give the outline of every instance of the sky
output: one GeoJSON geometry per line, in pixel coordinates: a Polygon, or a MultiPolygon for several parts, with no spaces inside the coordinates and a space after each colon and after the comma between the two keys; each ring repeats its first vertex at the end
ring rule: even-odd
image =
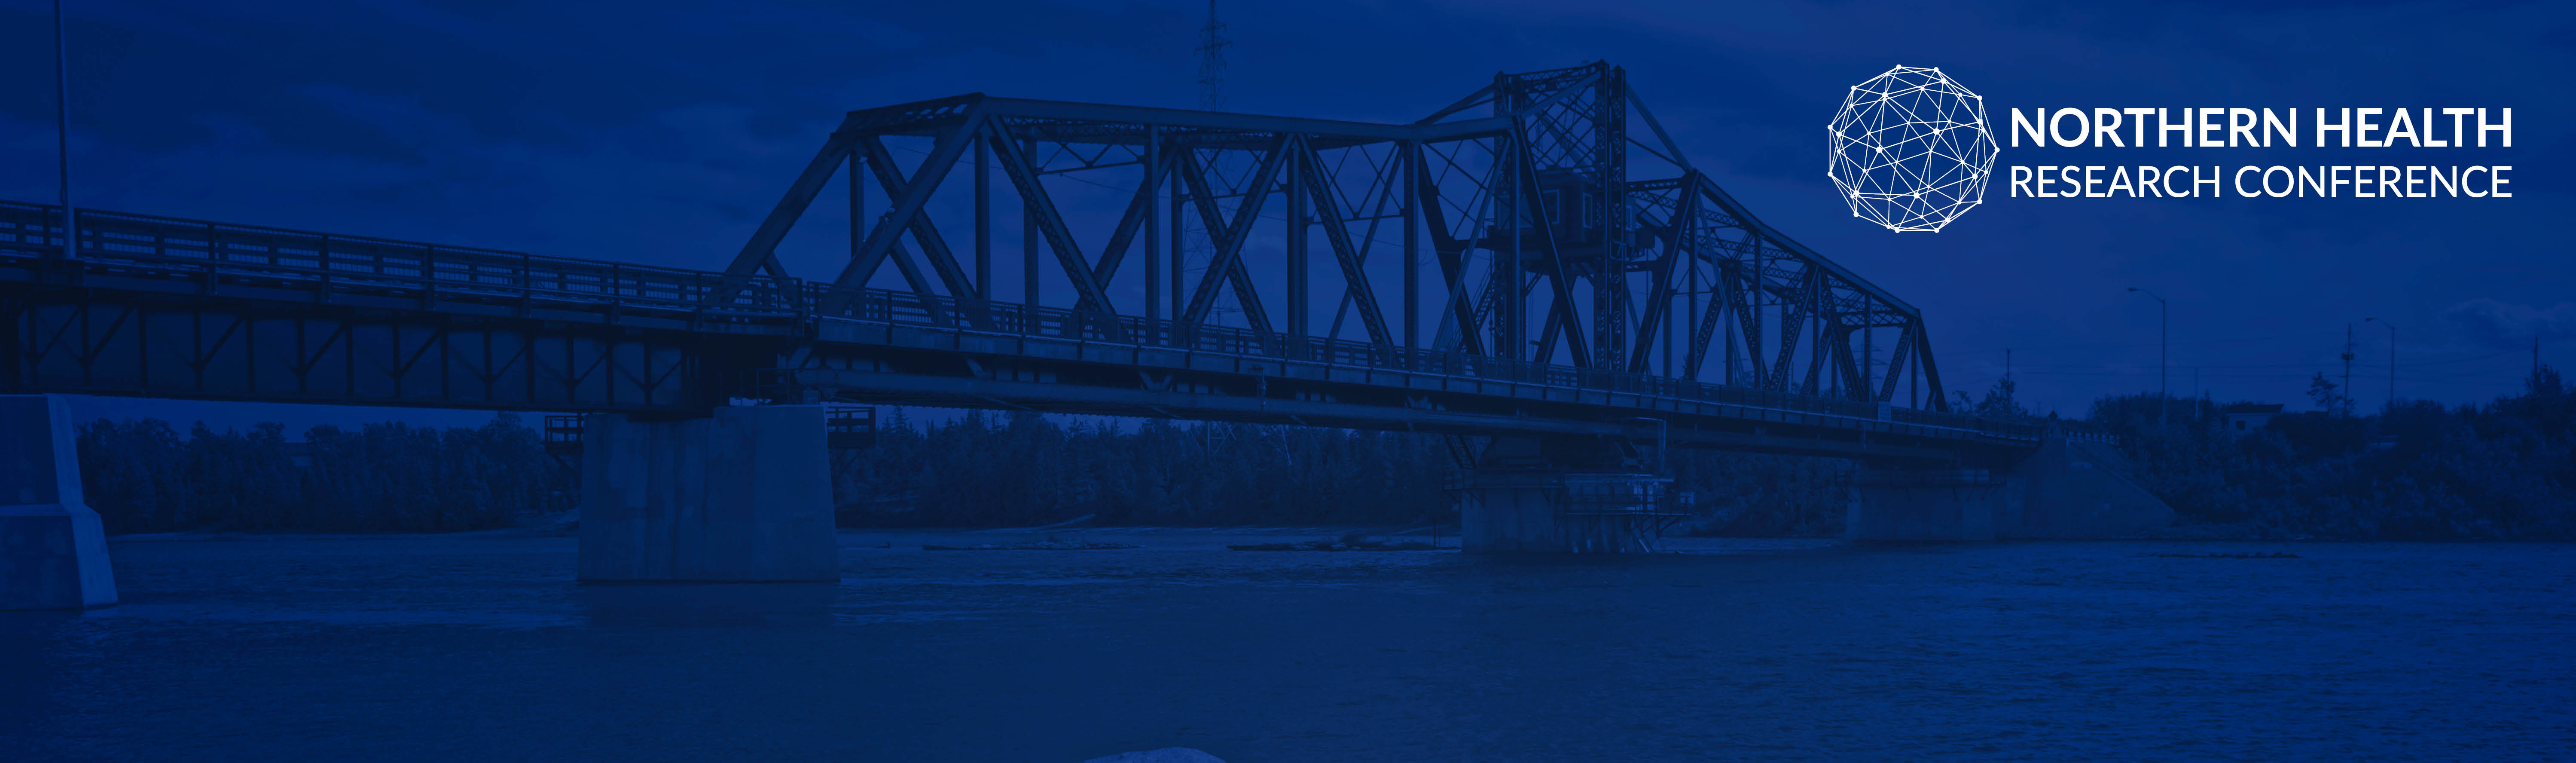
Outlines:
{"type": "MultiPolygon", "coordinates": [[[[2555,228],[2569,216],[2571,110],[2559,77],[2576,67],[2576,6],[2564,3],[1998,4],[1935,7],[1924,3],[1366,2],[1220,3],[1228,35],[1228,106],[1242,112],[1395,122],[1422,117],[1502,73],[1610,60],[1697,165],[1767,222],[1923,311],[1949,388],[1981,392],[2004,374],[2007,349],[2026,404],[2077,416],[2099,396],[2156,389],[2159,306],[2134,286],[2168,299],[2169,383],[2175,393],[2307,405],[2310,374],[2341,375],[2347,324],[2355,327],[2353,391],[2364,408],[2386,400],[2393,324],[2397,397],[2468,404],[2517,389],[2537,338],[2548,360],[2576,350],[2576,259],[2555,228]],[[1825,175],[1826,125],[1850,87],[1897,65],[1937,67],[1983,97],[1999,141],[2011,107],[2514,108],[2514,147],[2451,149],[2004,148],[1997,164],[2312,165],[2334,163],[2512,165],[2512,199],[2009,199],[1999,178],[1985,203],[1938,233],[1893,233],[1851,216],[1825,175]]],[[[1193,49],[1207,6],[1197,2],[853,3],[154,2],[69,0],[73,190],[82,206],[684,267],[721,269],[845,111],[963,93],[1175,107],[1197,103],[1193,49]]],[[[56,188],[51,3],[0,1],[0,199],[52,202],[56,188]]],[[[91,400],[83,412],[253,418],[266,408],[91,400]]],[[[395,412],[469,424],[486,414],[395,412]]]]}

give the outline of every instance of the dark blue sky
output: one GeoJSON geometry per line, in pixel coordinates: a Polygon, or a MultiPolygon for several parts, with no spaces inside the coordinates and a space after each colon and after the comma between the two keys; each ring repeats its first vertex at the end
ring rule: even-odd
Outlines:
{"type": "MultiPolygon", "coordinates": [[[[2560,83],[2576,62],[2576,4],[2125,4],[2116,10],[2037,3],[1948,9],[1907,2],[1809,3],[1733,9],[1705,3],[1320,2],[1227,5],[1233,111],[1408,122],[1475,88],[1493,74],[1613,60],[1698,164],[1768,221],[1924,310],[1951,387],[1979,391],[1998,377],[2008,347],[2028,401],[2075,415],[2096,395],[2155,386],[2155,303],[2122,290],[2143,285],[2171,299],[2176,392],[2205,387],[2218,397],[2300,403],[2309,372],[2337,372],[2345,324],[2376,316],[2400,325],[2398,395],[2467,403],[2516,387],[2536,335],[2557,360],[2576,348],[2576,260],[2554,227],[2569,216],[2569,102],[2560,83]],[[1988,202],[1939,234],[1893,234],[1850,217],[1824,176],[1825,125],[1848,87],[1896,65],[1938,66],[1984,96],[1999,131],[2011,107],[2514,107],[2515,147],[2477,150],[2004,149],[1998,164],[2510,164],[2515,199],[2306,200],[2005,199],[1998,180],[1988,202]]],[[[107,208],[700,268],[721,268],[845,110],[964,93],[1170,106],[1195,103],[1191,49],[1205,5],[1192,2],[940,3],[187,3],[72,0],[74,152],[78,200],[107,208]]],[[[50,4],[0,0],[0,198],[50,201],[54,195],[50,4]]],[[[2354,384],[2365,407],[2384,399],[2388,334],[2364,323],[2354,384]]]]}

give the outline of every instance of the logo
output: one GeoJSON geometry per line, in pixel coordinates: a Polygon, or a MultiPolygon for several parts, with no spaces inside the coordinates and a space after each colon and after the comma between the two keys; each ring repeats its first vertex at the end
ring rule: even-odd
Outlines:
{"type": "Polygon", "coordinates": [[[1998,150],[1987,126],[1982,99],[1937,69],[1899,66],[1854,87],[1831,123],[1829,174],[1854,214],[1898,232],[1921,231],[1936,232],[1981,202],[1998,150]]]}

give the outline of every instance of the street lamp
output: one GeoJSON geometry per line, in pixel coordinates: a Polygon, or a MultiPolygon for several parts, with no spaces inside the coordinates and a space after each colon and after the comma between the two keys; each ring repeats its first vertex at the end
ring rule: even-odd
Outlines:
{"type": "Polygon", "coordinates": [[[2167,424],[2167,401],[2169,397],[2167,383],[2167,362],[2169,346],[2169,335],[2167,331],[2167,301],[2154,293],[2138,287],[2128,287],[2128,291],[2147,295],[2159,302],[2159,328],[2160,338],[2159,361],[2159,427],[2167,424]]]}
{"type": "Polygon", "coordinates": [[[2395,399],[2394,394],[2394,386],[2396,378],[2396,356],[2395,358],[2397,328],[2392,323],[2374,318],[2366,318],[2364,322],[2375,322],[2387,328],[2390,333],[2390,354],[2389,359],[2388,406],[2393,409],[2395,399]]]}
{"type": "Polygon", "coordinates": [[[68,85],[66,27],[62,0],[55,0],[54,7],[56,22],[57,64],[58,145],[59,200],[64,209],[65,243],[61,256],[66,259],[77,258],[77,214],[72,202],[68,158],[68,85]]]}

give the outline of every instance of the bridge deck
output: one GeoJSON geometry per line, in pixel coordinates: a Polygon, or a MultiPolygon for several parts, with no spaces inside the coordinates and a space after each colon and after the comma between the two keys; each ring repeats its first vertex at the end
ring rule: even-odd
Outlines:
{"type": "Polygon", "coordinates": [[[62,261],[59,207],[0,201],[0,297],[9,326],[0,346],[0,385],[13,390],[534,410],[702,410],[732,396],[814,397],[1423,431],[1636,434],[1640,415],[1669,420],[1676,445],[1899,458],[1950,458],[1963,448],[2028,448],[2038,427],[1901,407],[1626,373],[1009,303],[922,297],[910,292],[832,289],[790,278],[753,277],[85,209],[79,259],[62,261]],[[230,320],[244,338],[207,328],[208,317],[230,320]]]}

